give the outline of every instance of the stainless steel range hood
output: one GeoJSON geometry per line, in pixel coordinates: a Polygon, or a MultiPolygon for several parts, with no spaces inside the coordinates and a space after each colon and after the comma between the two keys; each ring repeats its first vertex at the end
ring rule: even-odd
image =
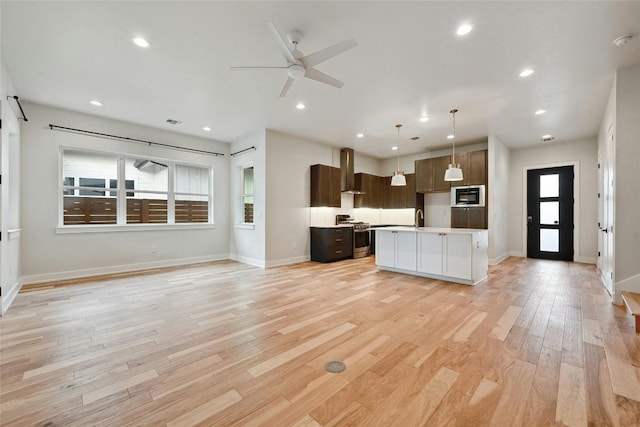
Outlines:
{"type": "Polygon", "coordinates": [[[364,192],[360,191],[355,188],[354,167],[354,150],[350,148],[342,148],[340,151],[340,167],[341,189],[341,193],[354,194],[365,194],[364,192]]]}

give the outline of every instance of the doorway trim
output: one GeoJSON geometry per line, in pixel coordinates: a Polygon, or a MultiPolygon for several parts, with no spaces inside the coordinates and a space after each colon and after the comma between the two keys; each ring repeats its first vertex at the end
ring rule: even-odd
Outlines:
{"type": "Polygon", "coordinates": [[[563,162],[540,165],[536,165],[524,166],[522,174],[522,239],[522,253],[525,258],[527,255],[527,190],[527,171],[535,169],[539,169],[568,166],[573,166],[574,176],[573,184],[574,190],[574,205],[573,214],[574,230],[573,235],[574,255],[573,262],[595,263],[592,258],[582,258],[579,243],[580,226],[579,219],[580,193],[580,174],[579,161],[571,161],[569,162],[563,162]]]}

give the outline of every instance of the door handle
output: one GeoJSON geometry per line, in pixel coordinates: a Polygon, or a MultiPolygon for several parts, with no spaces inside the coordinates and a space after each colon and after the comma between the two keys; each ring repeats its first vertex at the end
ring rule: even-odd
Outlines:
{"type": "Polygon", "coordinates": [[[527,222],[529,223],[533,222],[533,218],[532,216],[528,216],[527,218],[527,222]]]}

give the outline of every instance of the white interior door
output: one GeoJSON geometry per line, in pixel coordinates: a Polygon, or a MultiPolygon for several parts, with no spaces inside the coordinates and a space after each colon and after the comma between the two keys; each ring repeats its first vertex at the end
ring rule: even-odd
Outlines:
{"type": "Polygon", "coordinates": [[[613,274],[614,264],[614,217],[615,175],[614,163],[615,143],[615,123],[609,127],[607,134],[606,149],[603,173],[603,220],[601,233],[605,233],[602,237],[603,243],[602,247],[603,281],[609,293],[613,296],[614,292],[613,286],[614,280],[613,274]]]}

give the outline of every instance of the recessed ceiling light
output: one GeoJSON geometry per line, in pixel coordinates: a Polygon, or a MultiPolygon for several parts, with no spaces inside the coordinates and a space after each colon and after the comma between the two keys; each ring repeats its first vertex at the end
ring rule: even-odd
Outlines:
{"type": "Polygon", "coordinates": [[[393,145],[392,150],[396,151],[394,150],[398,150],[398,146],[394,146],[393,145]]]}
{"type": "Polygon", "coordinates": [[[202,128],[204,129],[202,130],[207,131],[211,131],[211,128],[207,126],[206,126],[202,128]]]}
{"type": "Polygon", "coordinates": [[[421,121],[419,122],[425,122],[429,120],[428,116],[424,115],[425,116],[421,116],[419,120],[421,121]]]}
{"type": "Polygon", "coordinates": [[[534,70],[530,69],[525,69],[521,71],[519,75],[521,77],[526,77],[532,75],[534,72],[534,70]]]}
{"type": "Polygon", "coordinates": [[[96,100],[91,100],[90,103],[91,104],[95,106],[101,106],[103,105],[100,101],[96,100]]]}
{"type": "Polygon", "coordinates": [[[546,142],[547,142],[551,141],[555,139],[554,136],[550,135],[551,134],[546,134],[541,137],[541,141],[546,142]]]}
{"type": "Polygon", "coordinates": [[[362,133],[358,133],[356,136],[359,138],[363,138],[364,136],[364,134],[362,133]]]}
{"type": "Polygon", "coordinates": [[[468,24],[464,24],[457,28],[456,34],[461,36],[464,35],[468,34],[472,29],[472,26],[468,24]]]}
{"type": "Polygon", "coordinates": [[[540,109],[536,111],[535,112],[536,115],[541,115],[546,113],[546,110],[542,109],[540,109]]]}
{"type": "Polygon", "coordinates": [[[447,137],[447,139],[453,139],[454,137],[454,135],[453,134],[449,134],[447,137]]]}
{"type": "Polygon", "coordinates": [[[297,109],[302,110],[306,108],[306,105],[303,103],[298,103],[296,106],[297,109]]]}
{"type": "Polygon", "coordinates": [[[138,46],[143,48],[147,48],[150,47],[150,42],[145,39],[137,36],[132,38],[132,42],[138,46]]]}

